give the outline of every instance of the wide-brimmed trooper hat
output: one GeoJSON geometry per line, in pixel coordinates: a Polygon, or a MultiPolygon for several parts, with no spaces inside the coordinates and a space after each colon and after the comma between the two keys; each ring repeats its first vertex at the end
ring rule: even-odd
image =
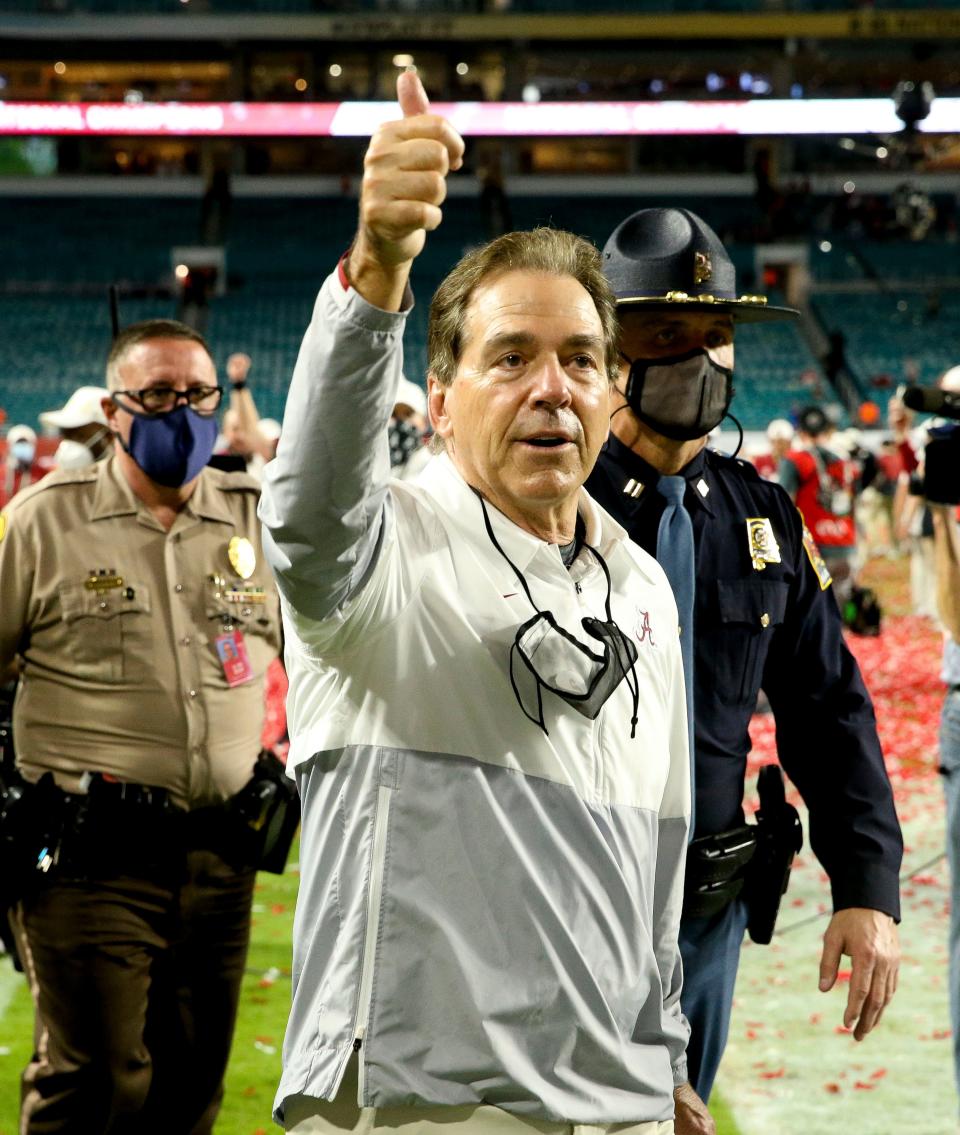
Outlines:
{"type": "Polygon", "coordinates": [[[734,266],[722,243],[709,225],[689,210],[678,208],[648,208],[636,212],[619,225],[607,241],[602,253],[603,271],[615,293],[618,308],[639,310],[673,308],[694,311],[715,311],[727,313],[737,322],[761,322],[796,318],[800,313],[795,309],[769,305],[765,296],[738,293],[734,266]]]}

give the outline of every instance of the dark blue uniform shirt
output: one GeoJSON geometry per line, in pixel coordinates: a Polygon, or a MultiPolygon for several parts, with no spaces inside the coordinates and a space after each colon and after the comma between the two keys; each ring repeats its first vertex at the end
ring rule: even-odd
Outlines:
{"type": "MultiPolygon", "coordinates": [[[[810,845],[830,877],[835,910],[856,906],[880,910],[900,919],[898,876],[904,847],[877,733],[873,707],[856,662],[844,642],[838,606],[805,547],[801,516],[782,487],[762,480],[750,464],[703,449],[681,472],[687,482],[684,502],[693,522],[697,558],[694,639],[696,836],[719,833],[743,822],[742,806],[750,721],[762,685],[775,715],[778,758],[809,808],[810,845]],[[768,520],[782,561],[754,566],[747,518],[768,520]]],[[[658,525],[665,503],[655,488],[660,473],[612,436],[586,485],[589,492],[648,553],[655,554],[658,525]]]]}

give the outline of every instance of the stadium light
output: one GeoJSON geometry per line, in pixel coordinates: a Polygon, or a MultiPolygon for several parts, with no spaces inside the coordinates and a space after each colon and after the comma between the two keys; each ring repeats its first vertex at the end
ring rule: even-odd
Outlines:
{"type": "MultiPolygon", "coordinates": [[[[483,137],[705,135],[894,135],[903,127],[892,99],[780,99],[618,102],[485,102],[433,103],[432,112],[447,117],[463,136],[483,137]]],[[[397,116],[396,102],[214,103],[163,102],[83,103],[0,101],[0,135],[88,135],[268,137],[369,137],[380,124],[397,116]]],[[[916,128],[925,133],[960,133],[960,98],[938,98],[916,128]]]]}

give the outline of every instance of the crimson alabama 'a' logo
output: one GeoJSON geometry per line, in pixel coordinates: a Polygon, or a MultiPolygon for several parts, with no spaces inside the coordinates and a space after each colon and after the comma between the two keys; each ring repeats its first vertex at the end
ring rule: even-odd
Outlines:
{"type": "Polygon", "coordinates": [[[649,641],[650,645],[657,646],[654,640],[653,631],[650,623],[649,612],[637,609],[637,622],[635,634],[639,643],[649,641]]]}

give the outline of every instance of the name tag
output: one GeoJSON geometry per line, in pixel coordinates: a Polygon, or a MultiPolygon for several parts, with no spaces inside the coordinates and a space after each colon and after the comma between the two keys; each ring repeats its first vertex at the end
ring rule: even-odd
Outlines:
{"type": "Polygon", "coordinates": [[[217,636],[214,641],[228,686],[233,687],[251,681],[253,677],[253,672],[241,631],[234,630],[217,636]]]}

